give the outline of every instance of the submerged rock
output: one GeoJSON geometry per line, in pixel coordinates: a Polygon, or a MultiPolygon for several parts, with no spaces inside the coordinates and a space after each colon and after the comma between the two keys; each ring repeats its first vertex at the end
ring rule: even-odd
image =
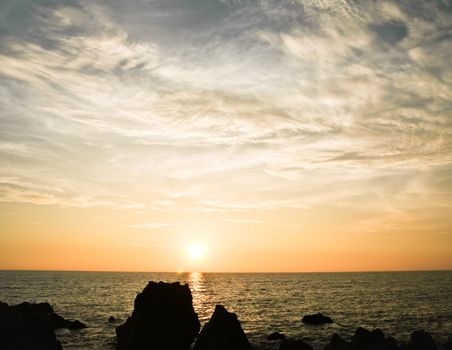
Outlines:
{"type": "Polygon", "coordinates": [[[419,330],[412,333],[410,339],[408,343],[408,349],[411,350],[437,350],[437,348],[436,344],[429,333],[422,330],[419,330]]]}
{"type": "Polygon", "coordinates": [[[172,283],[158,282],[149,282],[142,292],[138,294],[135,300],[133,313],[125,323],[116,328],[117,340],[117,350],[124,350],[146,349],[153,350],[187,350],[198,334],[200,327],[200,323],[198,317],[193,308],[191,292],[187,284],[181,286],[179,282],[172,283]]]}
{"type": "Polygon", "coordinates": [[[108,322],[110,322],[111,323],[116,322],[116,318],[112,316],[110,316],[108,320],[108,322]]]}
{"type": "Polygon", "coordinates": [[[286,338],[287,337],[283,334],[278,332],[274,332],[267,336],[267,340],[272,341],[278,340],[282,340],[286,338]]]}
{"type": "Polygon", "coordinates": [[[194,350],[253,350],[237,318],[236,314],[228,312],[222,305],[217,305],[209,321],[204,326],[194,346],[194,350]]]}
{"type": "Polygon", "coordinates": [[[333,321],[331,318],[320,313],[316,313],[318,314],[307,315],[302,318],[302,322],[306,324],[316,325],[320,325],[329,323],[333,323],[333,321]]]}
{"type": "Polygon", "coordinates": [[[53,326],[48,316],[49,312],[54,312],[49,303],[35,304],[24,303],[10,307],[5,303],[0,303],[0,348],[4,350],[62,350],[61,344],[56,337],[53,326]]]}
{"type": "Polygon", "coordinates": [[[284,340],[281,344],[279,348],[279,350],[313,350],[313,348],[308,344],[301,340],[284,340]]]}

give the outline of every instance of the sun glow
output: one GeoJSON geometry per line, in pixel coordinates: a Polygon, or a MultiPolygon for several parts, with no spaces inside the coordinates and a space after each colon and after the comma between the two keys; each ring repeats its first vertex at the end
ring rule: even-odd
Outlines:
{"type": "Polygon", "coordinates": [[[204,246],[197,244],[193,244],[187,247],[187,255],[193,260],[200,260],[205,256],[206,250],[204,246]]]}

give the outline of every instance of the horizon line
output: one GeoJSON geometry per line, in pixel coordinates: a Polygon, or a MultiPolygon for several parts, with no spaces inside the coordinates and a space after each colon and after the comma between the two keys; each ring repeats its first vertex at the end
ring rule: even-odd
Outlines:
{"type": "Polygon", "coordinates": [[[394,272],[394,273],[401,272],[445,272],[452,271],[452,268],[447,269],[418,269],[396,270],[354,270],[332,271],[156,271],[134,270],[85,270],[63,269],[59,270],[55,269],[8,269],[0,268],[1,272],[5,271],[14,272],[81,272],[104,273],[147,273],[170,274],[176,274],[178,275],[195,273],[210,274],[299,274],[344,273],[383,273],[394,272]]]}

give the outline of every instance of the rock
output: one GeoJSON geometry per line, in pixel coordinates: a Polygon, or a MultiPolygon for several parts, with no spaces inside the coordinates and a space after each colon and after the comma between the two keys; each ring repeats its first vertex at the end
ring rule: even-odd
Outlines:
{"type": "Polygon", "coordinates": [[[9,305],[5,302],[0,301],[0,314],[9,310],[9,305]]]}
{"type": "Polygon", "coordinates": [[[307,315],[303,317],[302,322],[306,324],[317,325],[321,325],[329,323],[333,323],[333,321],[331,318],[320,313],[316,313],[318,314],[307,315]]]}
{"type": "Polygon", "coordinates": [[[110,316],[108,320],[108,322],[112,323],[115,322],[116,322],[116,321],[115,317],[111,316],[110,316]]]}
{"type": "Polygon", "coordinates": [[[10,309],[16,311],[21,312],[34,313],[46,315],[46,314],[53,313],[54,311],[52,307],[49,303],[45,302],[43,303],[32,304],[28,302],[24,302],[19,304],[11,306],[10,309]]]}
{"type": "Polygon", "coordinates": [[[138,294],[135,300],[133,313],[124,323],[116,328],[117,342],[117,350],[125,350],[144,349],[155,350],[187,350],[198,334],[200,327],[200,323],[197,315],[194,311],[191,292],[187,284],[181,286],[179,282],[171,283],[157,282],[149,282],[142,292],[138,294]]]}
{"type": "Polygon", "coordinates": [[[47,316],[49,310],[54,311],[48,303],[38,304],[34,304],[24,303],[10,307],[5,303],[1,303],[0,310],[0,348],[4,350],[62,350],[61,344],[57,339],[52,324],[47,316]]]}
{"type": "Polygon", "coordinates": [[[437,350],[437,347],[434,341],[429,333],[422,330],[418,330],[413,332],[408,343],[408,348],[411,350],[437,350]]]}
{"type": "MultiPolygon", "coordinates": [[[[374,337],[370,331],[364,328],[360,327],[355,331],[355,333],[352,337],[351,341],[353,350],[354,349],[360,350],[362,349],[366,349],[373,345],[375,345],[375,341],[374,337]]],[[[376,333],[376,338],[380,338],[380,333],[376,333]]]]}
{"type": "Polygon", "coordinates": [[[397,341],[393,338],[391,337],[387,337],[389,338],[385,338],[384,345],[385,343],[385,350],[398,350],[398,345],[397,341]]]}
{"type": "Polygon", "coordinates": [[[443,349],[448,350],[452,350],[452,340],[447,341],[444,345],[443,343],[443,349]]]}
{"type": "Polygon", "coordinates": [[[351,344],[345,340],[336,333],[334,333],[330,341],[323,350],[350,350],[351,348],[351,344]]]}
{"type": "Polygon", "coordinates": [[[284,334],[278,332],[274,332],[267,336],[267,340],[272,341],[278,340],[282,340],[286,338],[284,334]]]}
{"type": "Polygon", "coordinates": [[[83,323],[77,320],[73,321],[67,321],[67,324],[65,328],[67,328],[73,330],[78,330],[83,329],[88,327],[83,323]]]}
{"type": "Polygon", "coordinates": [[[310,345],[306,343],[301,340],[284,340],[280,345],[279,350],[313,350],[313,349],[310,345]]]}
{"type": "Polygon", "coordinates": [[[66,320],[61,316],[54,312],[52,312],[48,314],[48,316],[50,320],[51,326],[52,324],[53,329],[66,328],[67,326],[68,321],[66,320]]]}
{"type": "Polygon", "coordinates": [[[228,312],[223,306],[217,305],[209,321],[204,326],[194,346],[194,350],[253,350],[237,318],[236,314],[228,312]]]}
{"type": "Polygon", "coordinates": [[[384,333],[380,329],[376,329],[371,331],[361,327],[359,327],[352,338],[351,343],[351,350],[398,350],[398,345],[394,338],[385,338],[384,333]]]}

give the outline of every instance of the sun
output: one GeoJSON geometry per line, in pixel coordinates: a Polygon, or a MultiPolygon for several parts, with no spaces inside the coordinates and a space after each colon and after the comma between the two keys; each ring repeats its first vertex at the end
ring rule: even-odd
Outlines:
{"type": "Polygon", "coordinates": [[[187,247],[187,255],[193,260],[197,260],[195,261],[201,260],[205,255],[206,251],[205,247],[199,244],[193,244],[187,247]]]}

